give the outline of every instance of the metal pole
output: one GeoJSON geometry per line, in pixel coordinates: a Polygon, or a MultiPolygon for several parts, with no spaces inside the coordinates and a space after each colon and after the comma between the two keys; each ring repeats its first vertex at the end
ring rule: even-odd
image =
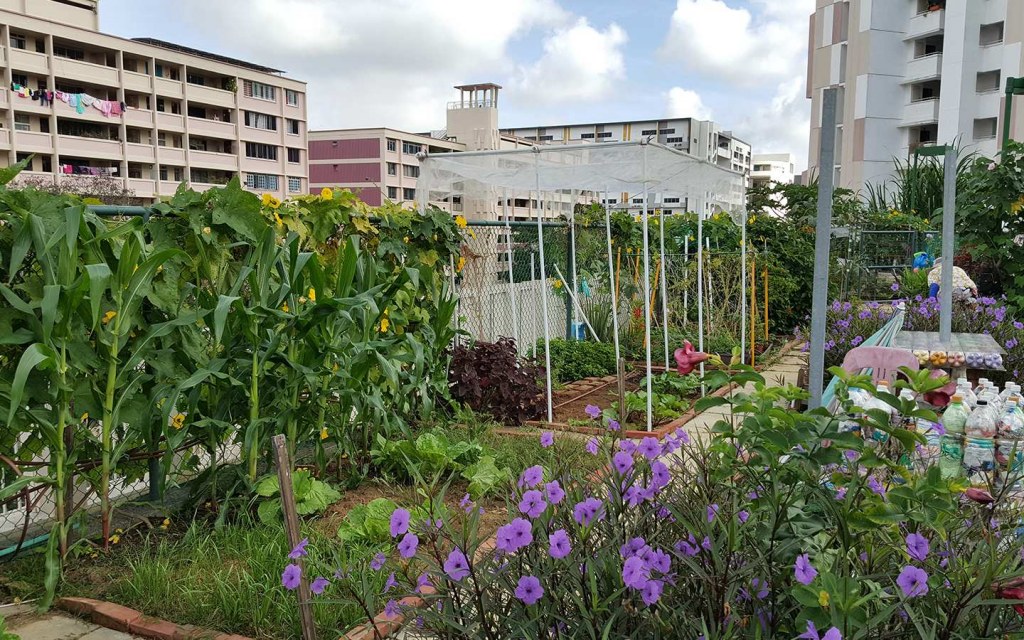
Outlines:
{"type": "Polygon", "coordinates": [[[608,193],[607,188],[604,195],[606,226],[606,234],[608,258],[609,284],[609,289],[611,300],[611,308],[613,319],[614,340],[616,363],[621,358],[620,351],[617,300],[614,273],[611,232],[610,225],[610,206],[608,203],[608,193]]]}
{"type": "Polygon", "coordinates": [[[661,269],[661,284],[662,304],[663,326],[664,348],[664,355],[666,371],[669,369],[669,339],[668,316],[666,267],[667,257],[665,251],[665,231],[664,208],[662,208],[659,215],[660,237],[661,269]]]}
{"type": "Polygon", "coordinates": [[[535,159],[535,179],[537,195],[536,208],[540,270],[541,296],[543,323],[545,360],[545,373],[547,412],[548,422],[553,422],[552,387],[550,347],[550,334],[548,325],[547,280],[544,247],[544,236],[540,206],[540,182],[539,155],[540,151],[539,147],[534,147],[535,159]]]}
{"type": "Polygon", "coordinates": [[[824,90],[819,162],[820,169],[815,248],[815,263],[813,281],[809,384],[810,397],[809,408],[814,409],[820,407],[824,380],[824,352],[830,245],[835,166],[837,88],[828,88],[824,90]]]}
{"type": "Polygon", "coordinates": [[[741,220],[741,268],[742,274],[741,278],[742,282],[740,291],[741,295],[741,320],[740,324],[741,330],[741,362],[746,362],[746,323],[745,323],[747,303],[746,293],[747,273],[747,212],[745,206],[742,211],[741,220]]]}
{"type": "Polygon", "coordinates": [[[1006,81],[1005,101],[1004,110],[1002,150],[1006,149],[1011,138],[1011,121],[1013,113],[1013,101],[1015,84],[1018,80],[1009,76],[1006,81]]]}
{"type": "Polygon", "coordinates": [[[953,295],[954,243],[957,183],[956,185],[957,155],[952,146],[947,146],[944,158],[944,189],[942,227],[942,250],[943,262],[941,275],[940,304],[940,343],[945,346],[949,346],[951,339],[953,295]]]}
{"type": "MultiPolygon", "coordinates": [[[[568,218],[570,222],[571,260],[571,274],[573,286],[572,290],[574,295],[578,293],[580,288],[578,277],[576,249],[577,249],[575,229],[575,211],[576,191],[572,190],[572,194],[570,203],[572,206],[568,218]]],[[[575,324],[578,318],[574,305],[572,315],[572,323],[575,324]]]]}
{"type": "MultiPolygon", "coordinates": [[[[532,311],[530,325],[529,339],[534,355],[536,359],[537,327],[537,298],[535,297],[531,310],[532,311]]],[[[536,253],[530,252],[530,280],[532,288],[536,288],[537,277],[536,266],[536,253]]]]}
{"type": "Polygon", "coordinates": [[[688,264],[689,260],[689,232],[687,229],[684,241],[684,281],[686,285],[684,289],[684,317],[683,322],[684,328],[688,326],[688,303],[689,283],[688,279],[689,275],[689,268],[688,264]]]}
{"type": "MultiPolygon", "coordinates": [[[[703,222],[704,212],[702,207],[698,214],[697,259],[698,263],[697,268],[697,278],[698,330],[698,351],[704,353],[704,305],[703,301],[704,295],[703,252],[704,243],[703,238],[703,222]]],[[[701,387],[701,391],[702,397],[705,393],[705,387],[703,380],[705,373],[704,363],[700,362],[700,373],[702,382],[701,387]]]]}
{"type": "Polygon", "coordinates": [[[644,317],[646,356],[646,422],[647,430],[651,431],[653,427],[652,402],[652,356],[651,333],[651,300],[649,231],[647,190],[647,148],[646,143],[643,147],[643,162],[642,166],[643,186],[643,209],[642,216],[644,275],[644,317]]]}
{"type": "MultiPolygon", "coordinates": [[[[575,273],[575,269],[569,266],[575,264],[575,259],[574,222],[571,216],[569,218],[569,232],[566,239],[567,243],[566,247],[567,253],[567,268],[570,268],[570,277],[572,277],[572,282],[563,282],[568,292],[576,290],[575,273]]],[[[566,332],[565,336],[567,340],[571,340],[575,339],[573,332],[573,325],[575,321],[575,310],[573,304],[566,304],[566,332]]]]}

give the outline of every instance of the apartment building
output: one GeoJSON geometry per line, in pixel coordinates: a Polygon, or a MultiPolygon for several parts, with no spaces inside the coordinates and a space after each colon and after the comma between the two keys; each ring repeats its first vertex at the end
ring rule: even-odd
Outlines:
{"type": "MultiPolygon", "coordinates": [[[[750,145],[716,123],[689,118],[675,118],[579,124],[567,124],[539,127],[524,127],[505,130],[505,132],[540,144],[574,144],[650,140],[687,153],[727,169],[749,176],[752,169],[752,150],[750,145]]],[[[661,193],[652,195],[649,204],[672,213],[691,210],[695,206],[685,197],[661,193]]],[[[643,207],[642,195],[622,193],[615,198],[608,198],[606,204],[623,209],[643,207]]],[[[724,198],[731,205],[743,206],[745,200],[745,188],[737,187],[724,198]]]]}
{"type": "Polygon", "coordinates": [[[200,191],[226,182],[237,175],[250,190],[284,196],[308,193],[306,83],[284,78],[282,71],[149,38],[126,39],[100,33],[98,29],[98,0],[0,0],[0,66],[4,71],[4,86],[0,91],[0,167],[32,156],[31,166],[22,176],[34,182],[58,182],[103,179],[129,190],[142,202],[173,194],[182,181],[200,191]]]}
{"type": "MultiPolygon", "coordinates": [[[[860,191],[868,183],[882,183],[893,175],[893,158],[906,158],[920,146],[958,142],[964,149],[992,156],[1000,149],[1006,78],[1024,76],[1024,3],[1019,0],[817,0],[817,9],[810,19],[807,97],[813,102],[808,176],[820,172],[819,154],[823,89],[832,86],[839,87],[835,173],[837,185],[860,191]]],[[[1015,103],[1012,124],[1014,139],[1024,139],[1024,101],[1015,103]]]]}
{"type": "Polygon", "coordinates": [[[757,187],[772,184],[793,184],[795,179],[795,160],[793,154],[787,153],[779,154],[753,154],[753,167],[751,175],[751,186],[757,187]]]}

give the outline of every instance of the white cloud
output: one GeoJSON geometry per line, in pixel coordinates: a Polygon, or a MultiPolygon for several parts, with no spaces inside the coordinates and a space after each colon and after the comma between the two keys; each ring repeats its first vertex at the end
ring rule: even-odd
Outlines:
{"type": "Polygon", "coordinates": [[[736,129],[739,134],[749,140],[754,148],[754,153],[794,153],[798,170],[807,166],[808,142],[810,122],[810,104],[805,95],[805,78],[797,77],[780,84],[770,102],[760,105],[737,125],[736,129]]]}
{"type": "Polygon", "coordinates": [[[622,28],[613,23],[602,31],[590,25],[585,17],[580,17],[570,26],[558,28],[545,40],[542,56],[533,63],[520,69],[517,79],[510,88],[518,93],[518,98],[540,103],[549,103],[596,100],[611,95],[616,82],[625,78],[625,64],[622,49],[628,41],[628,36],[622,28]]]}
{"type": "Polygon", "coordinates": [[[556,0],[508,0],[498,3],[469,0],[222,0],[180,0],[188,20],[207,37],[227,43],[226,47],[250,60],[285,69],[290,77],[308,80],[311,127],[318,128],[342,128],[366,126],[388,126],[420,131],[444,127],[444,103],[453,97],[453,84],[498,80],[516,71],[506,52],[511,41],[535,29],[560,28],[572,19],[556,0]]]}
{"type": "Polygon", "coordinates": [[[708,120],[713,118],[711,109],[704,104],[702,98],[697,92],[679,87],[673,87],[667,94],[666,99],[667,103],[666,116],[670,118],[682,118],[689,117],[704,120],[708,120]]]}
{"type": "Polygon", "coordinates": [[[669,31],[661,51],[664,57],[678,61],[691,70],[740,85],[765,84],[792,76],[806,62],[808,17],[814,10],[814,0],[753,0],[753,6],[761,9],[755,14],[745,8],[736,7],[736,0],[678,0],[671,19],[669,31]]]}

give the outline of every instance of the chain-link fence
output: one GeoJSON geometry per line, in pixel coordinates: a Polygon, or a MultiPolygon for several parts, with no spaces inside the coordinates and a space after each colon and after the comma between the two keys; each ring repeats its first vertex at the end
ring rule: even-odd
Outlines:
{"type": "Polygon", "coordinates": [[[837,288],[840,299],[887,299],[892,297],[891,285],[908,269],[912,269],[915,253],[925,252],[934,257],[940,253],[941,237],[937,232],[856,230],[848,230],[844,233],[833,236],[831,247],[831,254],[837,267],[830,278],[837,288]]]}

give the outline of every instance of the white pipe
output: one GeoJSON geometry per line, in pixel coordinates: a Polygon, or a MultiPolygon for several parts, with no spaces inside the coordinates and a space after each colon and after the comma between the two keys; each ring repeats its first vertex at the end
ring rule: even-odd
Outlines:
{"type": "Polygon", "coordinates": [[[644,315],[646,358],[646,405],[647,414],[646,418],[647,430],[651,431],[653,427],[652,398],[652,355],[651,334],[650,265],[649,261],[650,253],[648,233],[649,229],[647,197],[648,193],[647,184],[647,148],[645,144],[643,154],[643,218],[642,222],[643,238],[644,270],[644,315]]]}
{"type": "Polygon", "coordinates": [[[661,286],[662,302],[663,324],[665,368],[667,372],[669,368],[669,339],[668,316],[667,293],[666,268],[667,257],[665,251],[665,230],[664,207],[661,208],[659,217],[660,235],[661,273],[661,286]]]}
{"type": "Polygon", "coordinates": [[[508,209],[507,189],[503,190],[502,207],[506,223],[506,248],[509,282],[509,293],[511,308],[513,337],[521,350],[523,346],[520,337],[520,331],[519,314],[516,303],[512,243],[512,229],[510,225],[508,209]]]}
{"type": "Polygon", "coordinates": [[[608,256],[609,278],[609,287],[613,320],[614,341],[616,362],[617,364],[621,357],[620,353],[619,330],[617,300],[614,273],[611,233],[610,228],[610,205],[608,202],[608,192],[606,188],[604,199],[605,203],[606,235],[608,256]]]}
{"type": "MultiPolygon", "coordinates": [[[[601,341],[593,328],[579,302],[576,294],[567,288],[566,291],[568,294],[575,310],[577,309],[586,326],[590,331],[595,340],[600,343],[601,341]]],[[[561,272],[557,264],[555,266],[557,276],[564,281],[564,277],[561,272]]]]}
{"type": "MultiPolygon", "coordinates": [[[[703,270],[703,210],[698,213],[698,236],[697,240],[698,280],[697,300],[698,306],[698,351],[704,353],[704,306],[703,301],[704,293],[703,270]]],[[[706,390],[703,380],[705,373],[704,363],[700,362],[700,373],[702,380],[701,391],[703,397],[706,390]]]]}
{"type": "Polygon", "coordinates": [[[684,280],[687,284],[684,288],[684,318],[683,323],[684,327],[688,327],[688,299],[689,285],[688,281],[689,269],[688,265],[689,259],[689,233],[687,230],[684,240],[684,280]]]}
{"type": "Polygon", "coordinates": [[[746,364],[746,322],[747,300],[747,263],[746,259],[747,255],[747,212],[744,206],[742,211],[741,222],[741,260],[742,264],[741,303],[741,362],[746,364]]]}
{"type": "Polygon", "coordinates": [[[535,177],[537,194],[536,207],[541,283],[541,296],[543,323],[545,359],[545,372],[547,411],[548,422],[553,422],[552,387],[550,348],[550,334],[548,325],[547,280],[544,249],[543,223],[541,219],[540,202],[540,170],[539,166],[540,152],[539,147],[534,147],[535,159],[535,177]]]}
{"type": "MultiPolygon", "coordinates": [[[[530,344],[533,350],[534,359],[536,358],[537,328],[537,301],[540,297],[535,294],[531,308],[530,337],[530,344]]],[[[536,266],[535,262],[536,254],[533,252],[530,253],[530,280],[532,288],[536,288],[537,278],[536,266]]],[[[541,294],[544,292],[541,289],[541,294]]]]}
{"type": "MultiPolygon", "coordinates": [[[[572,256],[571,273],[574,293],[580,290],[577,268],[575,222],[575,209],[573,206],[568,217],[570,225],[570,236],[572,256]]],[[[576,310],[577,306],[582,314],[582,309],[577,302],[572,311],[572,321],[573,331],[575,331],[575,325],[577,321],[576,310]]],[[[573,202],[575,198],[575,190],[573,190],[573,202]]],[[[575,334],[572,338],[575,339],[575,334]]]]}

